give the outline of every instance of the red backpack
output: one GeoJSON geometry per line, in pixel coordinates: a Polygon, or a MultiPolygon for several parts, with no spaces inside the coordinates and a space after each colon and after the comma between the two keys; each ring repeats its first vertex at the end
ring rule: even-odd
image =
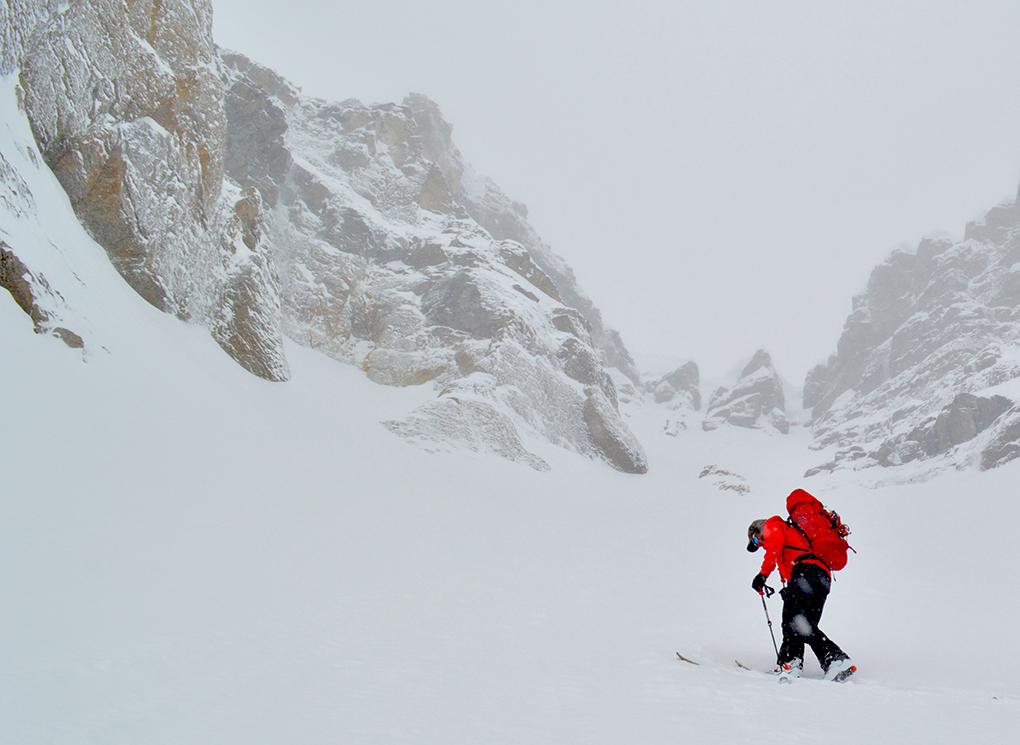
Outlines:
{"type": "Polygon", "coordinates": [[[797,489],[790,494],[787,500],[787,509],[790,515],[788,523],[804,534],[810,545],[810,553],[826,564],[834,572],[846,567],[848,550],[853,551],[845,539],[852,531],[842,523],[838,514],[833,511],[828,511],[814,496],[802,489],[797,489]]]}

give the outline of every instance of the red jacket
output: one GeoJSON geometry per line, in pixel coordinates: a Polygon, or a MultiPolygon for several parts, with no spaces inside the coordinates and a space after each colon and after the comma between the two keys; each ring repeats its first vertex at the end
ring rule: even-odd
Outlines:
{"type": "MultiPolygon", "coordinates": [[[[783,583],[789,581],[792,566],[797,557],[809,552],[809,543],[805,536],[795,527],[788,525],[784,519],[778,516],[773,516],[766,521],[762,529],[762,544],[765,554],[760,573],[768,577],[777,566],[783,583]]],[[[814,558],[810,558],[803,561],[821,566],[827,573],[831,573],[824,563],[814,558]]]]}

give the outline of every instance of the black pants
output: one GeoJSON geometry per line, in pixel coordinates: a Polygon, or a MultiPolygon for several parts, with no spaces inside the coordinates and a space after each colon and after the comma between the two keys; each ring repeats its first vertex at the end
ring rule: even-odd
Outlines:
{"type": "Polygon", "coordinates": [[[782,619],[783,641],[779,654],[779,663],[787,663],[795,659],[803,660],[805,644],[809,646],[817,657],[823,669],[827,669],[833,659],[845,657],[844,652],[817,627],[830,589],[831,579],[824,569],[812,563],[794,564],[789,582],[783,593],[784,602],[782,619]]]}

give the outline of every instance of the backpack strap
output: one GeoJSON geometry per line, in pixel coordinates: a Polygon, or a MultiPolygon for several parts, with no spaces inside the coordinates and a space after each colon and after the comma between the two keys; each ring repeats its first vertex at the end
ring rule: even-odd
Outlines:
{"type": "Polygon", "coordinates": [[[791,526],[797,529],[803,536],[807,542],[810,547],[812,542],[803,529],[795,522],[792,517],[787,518],[786,523],[791,526]]]}
{"type": "Polygon", "coordinates": [[[828,564],[810,551],[812,543],[804,530],[795,522],[792,517],[786,519],[787,524],[797,529],[806,540],[809,548],[805,549],[797,547],[785,547],[804,552],[792,560],[793,565],[806,561],[817,561],[828,569],[831,575],[831,569],[828,564]]]}

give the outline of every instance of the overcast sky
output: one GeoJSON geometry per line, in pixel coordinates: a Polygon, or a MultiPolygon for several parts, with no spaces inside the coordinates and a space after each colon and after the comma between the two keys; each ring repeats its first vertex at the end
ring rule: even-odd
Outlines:
{"type": "Polygon", "coordinates": [[[698,361],[705,379],[723,375],[765,346],[788,382],[800,387],[807,370],[833,352],[854,295],[864,289],[870,270],[900,244],[913,250],[921,236],[938,229],[962,238],[964,223],[1016,191],[1020,176],[1020,2],[719,2],[559,0],[488,2],[484,0],[368,0],[296,3],[214,0],[216,41],[270,66],[312,95],[333,100],[399,101],[412,90],[433,98],[454,127],[454,140],[468,162],[529,208],[531,222],[546,241],[572,265],[581,285],[646,369],[661,355],[698,361]]]}

